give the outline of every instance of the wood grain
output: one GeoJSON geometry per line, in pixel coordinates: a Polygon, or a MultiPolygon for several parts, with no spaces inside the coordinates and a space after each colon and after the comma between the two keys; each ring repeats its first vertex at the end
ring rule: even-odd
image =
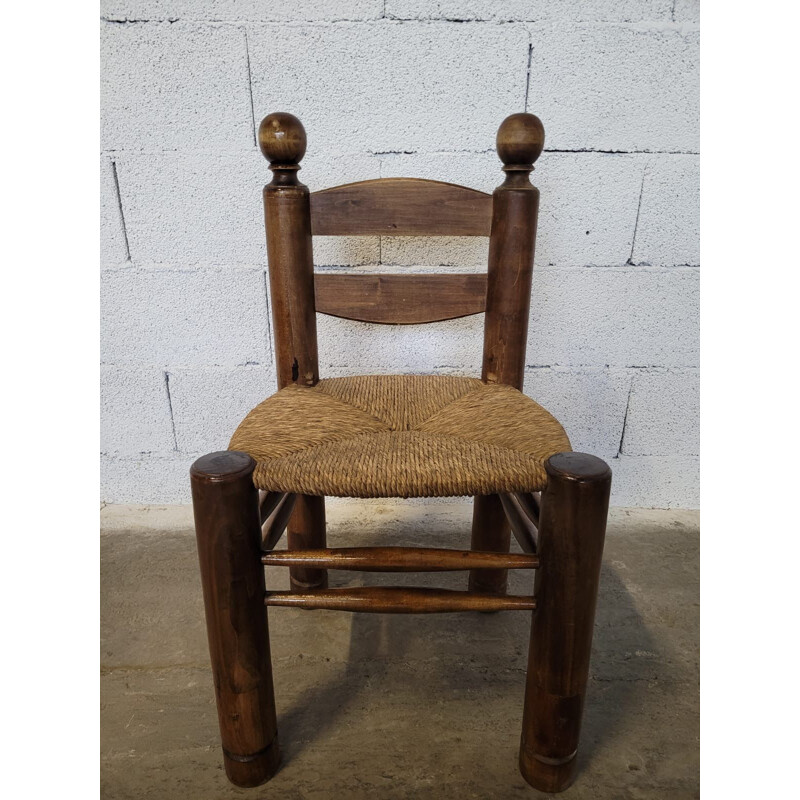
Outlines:
{"type": "Polygon", "coordinates": [[[484,312],[486,307],[486,291],[487,279],[485,274],[423,275],[344,275],[315,273],[315,295],[317,312],[343,318],[383,324],[417,324],[458,318],[484,312]]]}
{"type": "MultiPolygon", "coordinates": [[[[511,531],[498,495],[486,495],[474,497],[473,515],[470,547],[476,551],[489,551],[508,554],[511,538],[511,531]]],[[[503,569],[475,569],[470,572],[468,587],[471,591],[499,594],[505,594],[507,587],[507,571],[503,569]]]]}
{"type": "Polygon", "coordinates": [[[532,493],[511,493],[511,495],[519,505],[524,514],[526,515],[533,525],[538,527],[540,514],[541,496],[541,492],[534,492],[532,493]]]}
{"type": "Polygon", "coordinates": [[[267,606],[297,607],[307,609],[318,609],[380,613],[443,613],[469,611],[534,610],[537,603],[533,597],[483,594],[440,589],[396,587],[354,587],[322,590],[305,593],[291,592],[266,592],[264,601],[267,606]]]}
{"type": "Polygon", "coordinates": [[[262,549],[265,551],[272,551],[282,536],[287,526],[297,499],[297,495],[289,493],[283,495],[280,501],[270,515],[262,524],[262,549]]]}
{"type": "Polygon", "coordinates": [[[592,639],[611,481],[611,469],[600,459],[586,454],[568,452],[552,456],[544,463],[549,481],[542,497],[538,544],[539,555],[543,566],[536,574],[534,591],[539,605],[532,621],[520,755],[520,767],[523,777],[541,792],[560,792],[570,785],[576,773],[576,755],[588,678],[592,639]]]}
{"type": "Polygon", "coordinates": [[[315,235],[472,236],[488,236],[491,230],[492,200],[490,195],[464,186],[414,178],[383,178],[338,186],[311,194],[311,233],[315,235]]]}
{"type": "MultiPolygon", "coordinates": [[[[325,498],[321,496],[298,495],[288,526],[287,547],[291,550],[300,550],[326,548],[326,523],[325,498]]],[[[302,566],[290,567],[290,585],[293,590],[304,592],[311,588],[317,589],[326,588],[328,580],[326,571],[302,566]]]]}
{"type": "Polygon", "coordinates": [[[259,501],[260,517],[262,526],[273,513],[277,507],[285,497],[284,493],[278,492],[271,492],[259,491],[259,501]]]}
{"type": "Polygon", "coordinates": [[[280,759],[267,622],[262,603],[265,586],[264,571],[260,563],[261,530],[257,490],[251,478],[256,462],[244,452],[226,451],[207,455],[197,460],[190,469],[196,533],[210,652],[226,775],[237,786],[252,787],[267,781],[277,770],[280,759]]]}
{"type": "MultiPolygon", "coordinates": [[[[504,164],[505,180],[493,193],[493,207],[490,237],[486,313],[484,319],[484,341],[481,378],[485,383],[509,385],[521,390],[523,386],[539,196],[539,191],[530,183],[529,175],[544,146],[544,130],[540,120],[531,113],[509,115],[500,126],[496,140],[497,152],[504,164]]],[[[472,548],[507,552],[510,544],[510,530],[498,496],[475,498],[472,533],[472,548]]],[[[505,592],[505,574],[475,571],[470,578],[470,588],[505,592]]]]}
{"type": "Polygon", "coordinates": [[[458,571],[477,567],[511,569],[536,569],[539,564],[538,557],[525,554],[504,554],[436,548],[385,547],[324,549],[301,551],[292,550],[273,552],[263,555],[261,561],[267,566],[301,566],[325,569],[377,572],[458,571]]]}
{"type": "Polygon", "coordinates": [[[537,528],[528,516],[518,498],[516,494],[501,494],[500,499],[512,532],[524,553],[537,553],[537,548],[536,540],[537,528]]]}

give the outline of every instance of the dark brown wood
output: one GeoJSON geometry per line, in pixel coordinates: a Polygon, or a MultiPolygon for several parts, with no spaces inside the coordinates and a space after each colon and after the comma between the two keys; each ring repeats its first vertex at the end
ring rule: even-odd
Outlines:
{"type": "MultiPolygon", "coordinates": [[[[390,613],[423,613],[457,611],[536,610],[532,622],[519,769],[527,781],[544,792],[559,792],[572,782],[588,673],[594,615],[610,487],[610,470],[601,460],[578,453],[561,453],[546,462],[548,485],[540,501],[533,493],[475,498],[471,551],[387,547],[326,550],[324,497],[268,494],[260,499],[251,480],[255,462],[245,453],[229,452],[207,455],[192,466],[192,488],[210,648],[227,775],[239,786],[254,786],[270,778],[278,768],[279,754],[265,605],[390,613]],[[470,592],[400,587],[327,588],[327,568],[372,571],[400,571],[470,569],[470,592]],[[538,568],[533,597],[506,596],[507,568],[538,568]],[[262,563],[290,567],[292,592],[266,592],[262,563]],[[288,552],[261,554],[261,520],[266,519],[267,545],[273,547],[293,501],[296,505],[288,525],[288,552]],[[510,533],[507,512],[524,549],[538,548],[538,554],[509,554],[510,533]]],[[[545,141],[541,122],[531,114],[512,114],[500,127],[496,144],[507,178],[492,197],[455,185],[405,179],[386,179],[339,187],[312,195],[296,178],[307,140],[301,123],[289,114],[274,114],[262,120],[258,140],[275,176],[264,192],[274,332],[279,386],[313,386],[318,380],[315,294],[322,312],[379,322],[408,323],[451,318],[486,309],[482,380],[522,388],[538,198],[528,177],[545,141]],[[324,278],[315,293],[311,233],[333,235],[490,235],[489,273],[485,284],[475,276],[442,276],[426,283],[372,276],[324,278]],[[434,307],[427,290],[439,289],[445,298],[434,307]]]]}
{"type": "Polygon", "coordinates": [[[515,538],[525,553],[536,553],[537,549],[536,539],[537,529],[528,517],[518,499],[516,495],[502,494],[500,498],[505,514],[515,538]]]}
{"type": "Polygon", "coordinates": [[[593,629],[611,481],[611,470],[602,460],[582,453],[563,453],[552,456],[546,463],[548,483],[542,497],[538,545],[542,567],[536,574],[534,593],[537,599],[537,610],[532,623],[520,755],[520,767],[523,777],[533,786],[543,792],[558,792],[567,788],[574,779],[582,714],[588,677],[593,629]]]}
{"type": "Polygon", "coordinates": [[[492,214],[492,201],[488,194],[463,186],[435,181],[410,178],[382,178],[339,186],[313,193],[311,197],[311,229],[313,235],[385,235],[408,236],[426,235],[467,236],[489,236],[492,214]]]}
{"type": "Polygon", "coordinates": [[[319,380],[316,318],[314,304],[314,283],[312,245],[308,188],[297,180],[297,172],[306,147],[306,134],[300,121],[290,114],[278,113],[263,118],[259,130],[259,144],[263,154],[270,162],[273,178],[263,191],[275,353],[279,389],[291,383],[312,386],[319,380]]]}
{"type": "Polygon", "coordinates": [[[485,322],[482,378],[485,382],[511,385],[521,390],[523,385],[539,192],[530,182],[528,176],[544,144],[544,130],[538,118],[530,114],[516,114],[507,118],[500,127],[497,137],[498,154],[504,163],[505,181],[493,194],[493,212],[489,251],[487,303],[485,322]]]}
{"type": "MultiPolygon", "coordinates": [[[[306,133],[300,121],[289,113],[275,113],[263,118],[259,128],[259,145],[273,172],[273,181],[264,188],[264,202],[270,282],[271,307],[279,389],[291,383],[313,387],[319,380],[309,189],[297,180],[298,165],[306,151],[306,133]]],[[[324,498],[300,496],[288,525],[288,546],[292,549],[305,549],[326,546],[324,498]]],[[[328,586],[326,572],[302,569],[290,570],[291,585],[303,589],[328,586]]]]}
{"type": "Polygon", "coordinates": [[[273,512],[262,525],[262,550],[267,551],[273,550],[285,531],[295,505],[297,498],[297,494],[285,494],[273,512]]]}
{"type": "Polygon", "coordinates": [[[260,517],[262,526],[272,514],[285,496],[282,492],[269,492],[259,491],[259,501],[260,517]]]}
{"type": "Polygon", "coordinates": [[[316,312],[344,318],[382,324],[418,324],[458,318],[484,312],[486,304],[486,274],[407,275],[365,275],[316,273],[315,279],[316,312]]]}
{"type": "MultiPolygon", "coordinates": [[[[303,495],[299,495],[288,528],[287,545],[290,550],[324,549],[326,545],[326,525],[324,497],[303,495]]],[[[290,583],[292,590],[304,592],[310,589],[321,589],[328,586],[327,570],[299,566],[290,568],[290,583]]]]}
{"type": "MultiPolygon", "coordinates": [[[[503,121],[497,133],[497,153],[504,164],[505,182],[494,191],[490,239],[486,312],[485,316],[482,381],[509,385],[521,390],[523,385],[539,192],[530,182],[528,177],[544,146],[544,131],[541,121],[531,113],[513,114],[503,121]]],[[[472,548],[506,552],[510,544],[510,531],[505,519],[500,500],[496,498],[475,498],[472,534],[472,548]]],[[[505,591],[506,576],[502,574],[474,573],[469,581],[472,589],[484,588],[490,591],[505,591]]]]}
{"type": "Polygon", "coordinates": [[[262,604],[265,590],[264,571],[259,561],[261,538],[258,493],[252,481],[255,462],[246,453],[227,451],[207,455],[196,461],[190,470],[197,542],[205,606],[209,646],[226,774],[234,784],[245,787],[256,786],[268,780],[275,774],[280,761],[267,620],[262,604]]]}
{"type": "Polygon", "coordinates": [[[432,548],[388,547],[365,547],[296,551],[284,551],[272,552],[262,556],[262,563],[268,566],[300,566],[325,569],[379,572],[452,571],[471,569],[475,567],[513,569],[536,569],[539,564],[538,557],[525,554],[504,554],[432,548]]]}
{"type": "Polygon", "coordinates": [[[533,610],[537,606],[534,597],[485,594],[439,589],[398,587],[353,587],[330,589],[305,593],[287,592],[266,592],[264,600],[266,605],[304,608],[379,613],[443,613],[467,611],[533,610]]]}
{"type": "MultiPolygon", "coordinates": [[[[497,495],[474,497],[471,549],[477,551],[489,551],[507,554],[510,546],[511,531],[500,500],[497,495]]],[[[498,594],[505,594],[507,587],[507,571],[503,569],[476,569],[471,571],[468,586],[470,591],[498,594]]]]}
{"type": "Polygon", "coordinates": [[[510,493],[519,505],[522,510],[534,526],[538,527],[539,521],[541,497],[539,492],[532,493],[510,493]]]}

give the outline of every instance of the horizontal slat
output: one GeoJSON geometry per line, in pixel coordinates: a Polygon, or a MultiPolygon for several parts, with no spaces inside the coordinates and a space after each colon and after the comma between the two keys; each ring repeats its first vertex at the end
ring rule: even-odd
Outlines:
{"type": "Polygon", "coordinates": [[[417,324],[452,319],[485,312],[487,276],[482,274],[422,275],[344,275],[317,273],[315,277],[315,304],[318,312],[344,318],[383,324],[417,324]]]}
{"type": "Polygon", "coordinates": [[[500,595],[438,589],[394,587],[355,587],[320,590],[303,593],[291,592],[266,592],[264,603],[268,606],[277,606],[375,613],[441,613],[467,611],[532,610],[536,607],[535,597],[500,595]]]}
{"type": "Polygon", "coordinates": [[[384,178],[339,186],[310,194],[312,235],[384,235],[407,236],[425,235],[466,236],[489,236],[492,216],[492,196],[479,191],[458,185],[421,179],[403,178],[384,178]]]}
{"type": "Polygon", "coordinates": [[[500,494],[500,500],[512,531],[520,546],[525,553],[536,553],[537,549],[536,540],[537,528],[526,514],[518,497],[513,494],[500,494]]]}
{"type": "Polygon", "coordinates": [[[540,564],[537,556],[525,554],[466,551],[435,548],[383,547],[350,548],[278,551],[265,554],[261,559],[265,565],[373,572],[456,571],[477,568],[522,569],[535,569],[540,564]]]}

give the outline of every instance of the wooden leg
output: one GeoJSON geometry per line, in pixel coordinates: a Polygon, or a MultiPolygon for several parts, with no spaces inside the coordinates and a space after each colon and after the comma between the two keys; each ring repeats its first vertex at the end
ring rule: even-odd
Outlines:
{"type": "Polygon", "coordinates": [[[612,470],[601,460],[582,453],[561,453],[551,457],[546,464],[548,486],[543,494],[537,547],[541,565],[535,580],[536,610],[533,615],[520,752],[520,770],[527,782],[542,792],[558,792],[567,788],[575,778],[576,755],[589,668],[595,609],[606,524],[612,470]]]}
{"type": "Polygon", "coordinates": [[[243,452],[227,451],[205,455],[190,468],[196,531],[211,659],[226,774],[231,782],[242,787],[258,786],[275,775],[280,760],[266,609],[264,605],[265,579],[261,558],[261,531],[257,491],[252,481],[255,461],[243,452]]]}
{"type": "MultiPolygon", "coordinates": [[[[326,547],[325,497],[320,496],[298,495],[287,531],[287,546],[289,550],[321,549],[326,547]]],[[[311,589],[323,589],[328,587],[327,570],[298,567],[291,567],[290,572],[290,584],[292,591],[305,592],[311,589]]]]}
{"type": "MultiPolygon", "coordinates": [[[[471,545],[471,550],[507,553],[510,547],[511,532],[499,496],[494,495],[476,496],[474,500],[471,545]]],[[[507,570],[481,569],[470,570],[468,587],[470,591],[498,594],[507,594],[507,570]]]]}

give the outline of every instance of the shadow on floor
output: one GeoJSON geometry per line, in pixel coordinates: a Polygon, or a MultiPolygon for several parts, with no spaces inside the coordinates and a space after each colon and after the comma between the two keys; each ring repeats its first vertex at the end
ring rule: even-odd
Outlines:
{"type": "MultiPolygon", "coordinates": [[[[520,730],[531,616],[526,612],[504,612],[488,614],[468,613],[427,615],[353,614],[348,656],[344,670],[331,669],[331,676],[309,689],[290,707],[278,715],[285,763],[336,730],[348,709],[396,688],[391,672],[405,667],[404,678],[425,680],[426,690],[418,695],[421,702],[430,702],[431,689],[447,701],[468,702],[473,692],[482,690],[512,692],[518,697],[519,713],[513,724],[520,730]],[[498,671],[515,677],[490,686],[494,672],[498,671]],[[378,661],[383,668],[369,668],[378,661]],[[424,666],[416,669],[424,655],[424,666]]],[[[618,730],[625,727],[626,716],[636,713],[636,681],[649,679],[648,668],[637,672],[637,662],[630,663],[630,651],[655,655],[657,648],[640,613],[616,570],[605,563],[602,570],[589,688],[579,759],[580,772],[589,764],[598,748],[611,746],[618,730]],[[624,676],[615,674],[614,702],[600,709],[594,701],[611,680],[604,673],[615,664],[623,665],[624,676]],[[616,649],[624,637],[624,652],[616,649]]],[[[409,584],[463,589],[464,573],[409,576],[369,574],[354,582],[331,572],[331,586],[384,585],[409,584]]],[[[509,593],[529,594],[525,571],[509,577],[509,593]]],[[[436,735],[421,711],[418,730],[421,738],[436,735]]],[[[328,611],[314,616],[324,626],[328,611]]],[[[413,696],[415,687],[406,685],[402,689],[413,696]]],[[[363,545],[379,544],[380,540],[363,545]]]]}

